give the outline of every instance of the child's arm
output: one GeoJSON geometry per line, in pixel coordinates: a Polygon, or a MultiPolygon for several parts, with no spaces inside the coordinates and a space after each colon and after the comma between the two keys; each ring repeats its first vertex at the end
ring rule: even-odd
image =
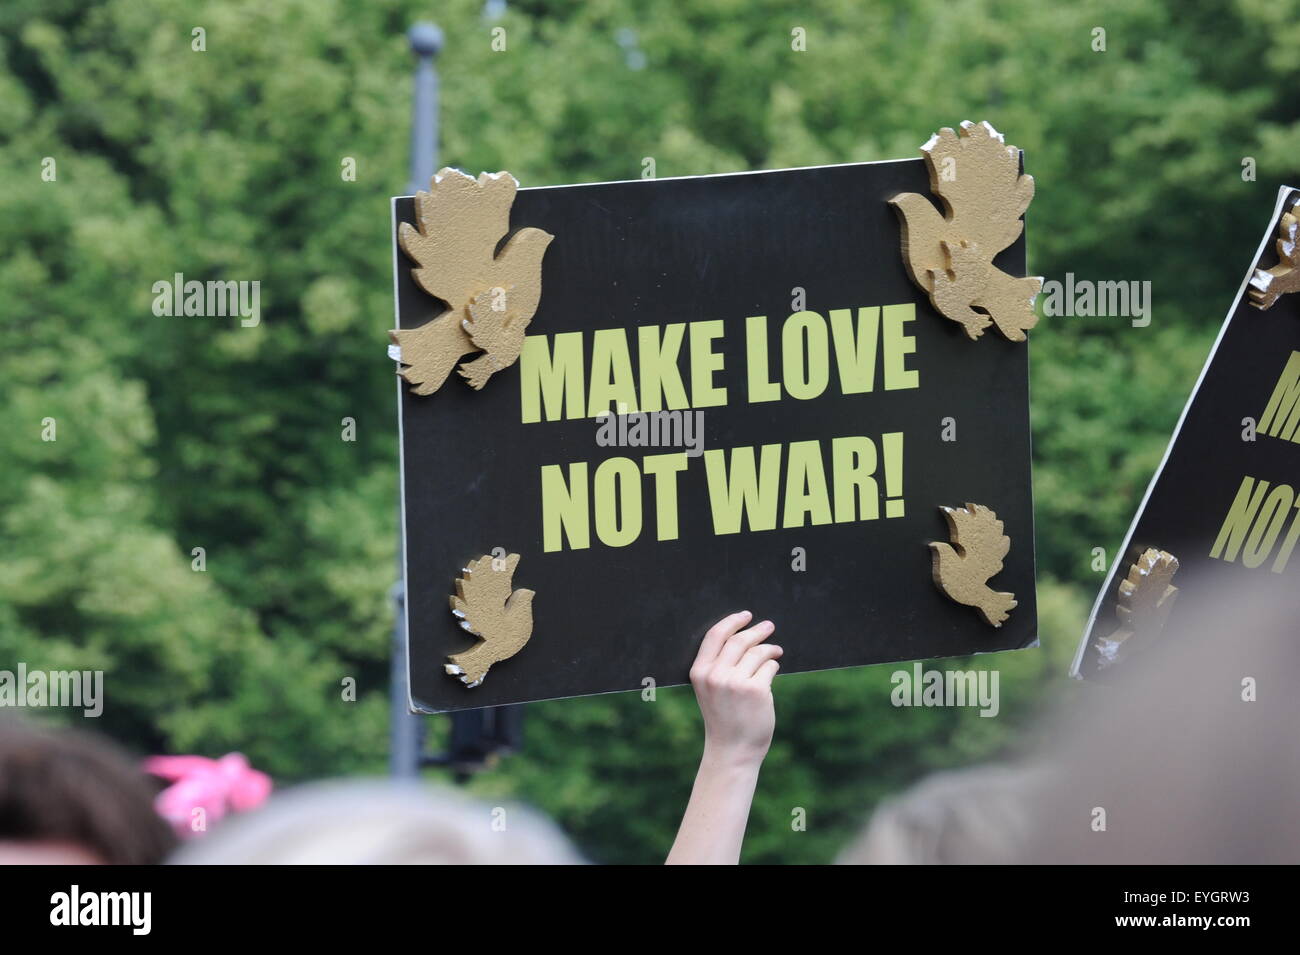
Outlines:
{"type": "Polygon", "coordinates": [[[725,617],[707,632],[689,675],[706,725],[704,750],[692,793],[675,841],[667,860],[668,864],[737,864],[760,766],[769,747],[774,729],[774,708],[771,687],[783,649],[762,642],[775,631],[770,620],[742,630],[752,620],[752,613],[745,611],[725,617]]]}

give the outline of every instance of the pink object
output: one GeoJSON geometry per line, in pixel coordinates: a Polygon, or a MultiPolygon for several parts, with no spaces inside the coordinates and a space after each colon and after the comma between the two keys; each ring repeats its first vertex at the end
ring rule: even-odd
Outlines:
{"type": "Polygon", "coordinates": [[[155,808],[182,838],[190,838],[206,830],[207,825],[219,821],[229,811],[243,812],[259,807],[269,796],[272,786],[269,776],[252,768],[241,753],[230,753],[217,760],[199,756],[157,756],[146,759],[144,765],[145,772],[173,782],[155,797],[155,808]],[[203,809],[203,815],[196,817],[194,809],[203,809]]]}

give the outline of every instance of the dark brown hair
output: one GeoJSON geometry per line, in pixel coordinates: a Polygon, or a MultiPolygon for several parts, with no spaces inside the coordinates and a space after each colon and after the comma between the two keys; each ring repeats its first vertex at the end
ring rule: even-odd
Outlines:
{"type": "Polygon", "coordinates": [[[141,770],[111,742],[94,734],[65,729],[39,729],[16,719],[0,717],[0,840],[23,842],[66,842],[78,845],[108,864],[158,864],[176,844],[170,829],[152,808],[154,790],[141,770]]]}

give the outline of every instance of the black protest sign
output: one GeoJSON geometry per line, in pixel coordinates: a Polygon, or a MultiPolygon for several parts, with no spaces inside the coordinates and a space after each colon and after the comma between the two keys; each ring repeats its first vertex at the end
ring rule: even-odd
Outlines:
{"type": "Polygon", "coordinates": [[[1300,294],[1300,267],[1296,255],[1297,220],[1291,213],[1300,192],[1283,187],[1268,228],[1153,479],[1094,606],[1072,668],[1073,676],[1103,679],[1129,657],[1192,626],[1236,593],[1283,599],[1300,583],[1300,557],[1295,554],[1300,532],[1300,360],[1300,294]]]}
{"type": "MultiPolygon", "coordinates": [[[[415,333],[457,300],[451,311],[480,332],[492,320],[493,294],[519,302],[528,337],[449,374],[455,348],[400,334],[401,360],[438,368],[409,376],[431,395],[399,382],[410,681],[413,708],[435,712],[683,683],[705,629],[738,608],[776,621],[785,673],[1024,647],[1036,641],[1027,346],[992,334],[976,339],[938,313],[910,278],[900,252],[900,222],[887,201],[898,193],[929,193],[926,164],[918,159],[706,177],[521,189],[506,208],[512,236],[498,248],[496,289],[454,288],[430,266],[454,257],[413,230],[443,228],[434,205],[419,217],[413,197],[393,200],[398,327],[415,333]],[[950,540],[942,508],[970,502],[995,511],[1011,547],[988,587],[1013,595],[1017,605],[999,628],[941,592],[933,577],[930,542],[950,540]],[[464,567],[473,570],[457,608],[493,600],[491,615],[512,650],[473,688],[447,662],[477,644],[448,603],[464,567]],[[540,298],[528,277],[540,254],[540,298]]],[[[1024,275],[1023,235],[994,260],[1007,274],[1024,275]]],[[[469,229],[463,210],[445,213],[446,227],[469,229]]],[[[501,204],[479,197],[500,218],[501,204]]]]}

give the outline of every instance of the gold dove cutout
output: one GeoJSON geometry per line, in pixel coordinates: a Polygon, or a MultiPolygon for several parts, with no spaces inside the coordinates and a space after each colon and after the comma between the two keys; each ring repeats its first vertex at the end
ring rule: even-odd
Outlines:
{"type": "Polygon", "coordinates": [[[447,166],[432,178],[429,191],[417,191],[415,202],[417,226],[402,222],[397,241],[415,265],[410,272],[414,280],[427,294],[446,303],[447,309],[421,327],[390,330],[390,340],[399,347],[401,367],[398,374],[411,384],[414,395],[431,395],[440,388],[462,356],[480,351],[482,355],[460,366],[460,373],[475,390],[483,388],[492,374],[515,363],[522,349],[525,332],[540,302],[542,257],[554,236],[536,227],[517,230],[497,255],[496,248],[509,229],[509,215],[519,184],[509,173],[481,174],[477,179],[447,166]]]}
{"type": "Polygon", "coordinates": [[[928,294],[936,311],[961,325],[970,339],[978,339],[991,324],[1010,341],[1024,341],[1038,320],[1033,303],[1043,284],[1042,277],[1017,278],[993,267],[994,256],[1015,242],[1023,230],[1022,216],[1034,195],[1034,178],[1020,173],[1019,151],[985,121],[978,124],[963,121],[958,132],[944,127],[921,147],[928,167],[932,193],[942,201],[942,215],[928,197],[914,193],[902,193],[888,200],[901,219],[903,257],[911,279],[928,294]]]}
{"type": "Polygon", "coordinates": [[[990,626],[999,627],[1008,619],[1010,611],[1018,605],[1013,593],[995,592],[986,582],[1003,569],[1003,559],[1010,550],[1010,538],[1003,533],[1003,522],[998,520],[995,512],[981,505],[967,503],[964,508],[941,507],[949,528],[950,543],[931,541],[933,579],[940,590],[957,603],[976,608],[990,626]]]}
{"type": "Polygon", "coordinates": [[[1134,646],[1144,646],[1162,633],[1179,590],[1170,584],[1179,567],[1178,559],[1164,550],[1148,548],[1130,567],[1125,579],[1120,583],[1116,609],[1119,629],[1094,644],[1099,654],[1099,667],[1103,668],[1122,660],[1134,646]],[[1140,639],[1129,644],[1135,635],[1140,639]]]}
{"type": "Polygon", "coordinates": [[[469,688],[481,685],[491,665],[515,656],[526,644],[532,635],[533,623],[532,603],[535,593],[527,589],[512,590],[514,573],[520,559],[519,554],[510,554],[504,558],[482,557],[469,563],[455,583],[456,594],[450,597],[451,612],[459,619],[461,627],[478,638],[478,642],[464,652],[448,655],[445,673],[456,677],[469,688]]]}
{"type": "Polygon", "coordinates": [[[1279,262],[1269,269],[1255,269],[1250,282],[1249,298],[1252,305],[1261,310],[1268,310],[1284,294],[1300,291],[1300,220],[1295,213],[1300,209],[1300,202],[1292,206],[1292,211],[1283,214],[1279,222],[1276,249],[1279,262]]]}

